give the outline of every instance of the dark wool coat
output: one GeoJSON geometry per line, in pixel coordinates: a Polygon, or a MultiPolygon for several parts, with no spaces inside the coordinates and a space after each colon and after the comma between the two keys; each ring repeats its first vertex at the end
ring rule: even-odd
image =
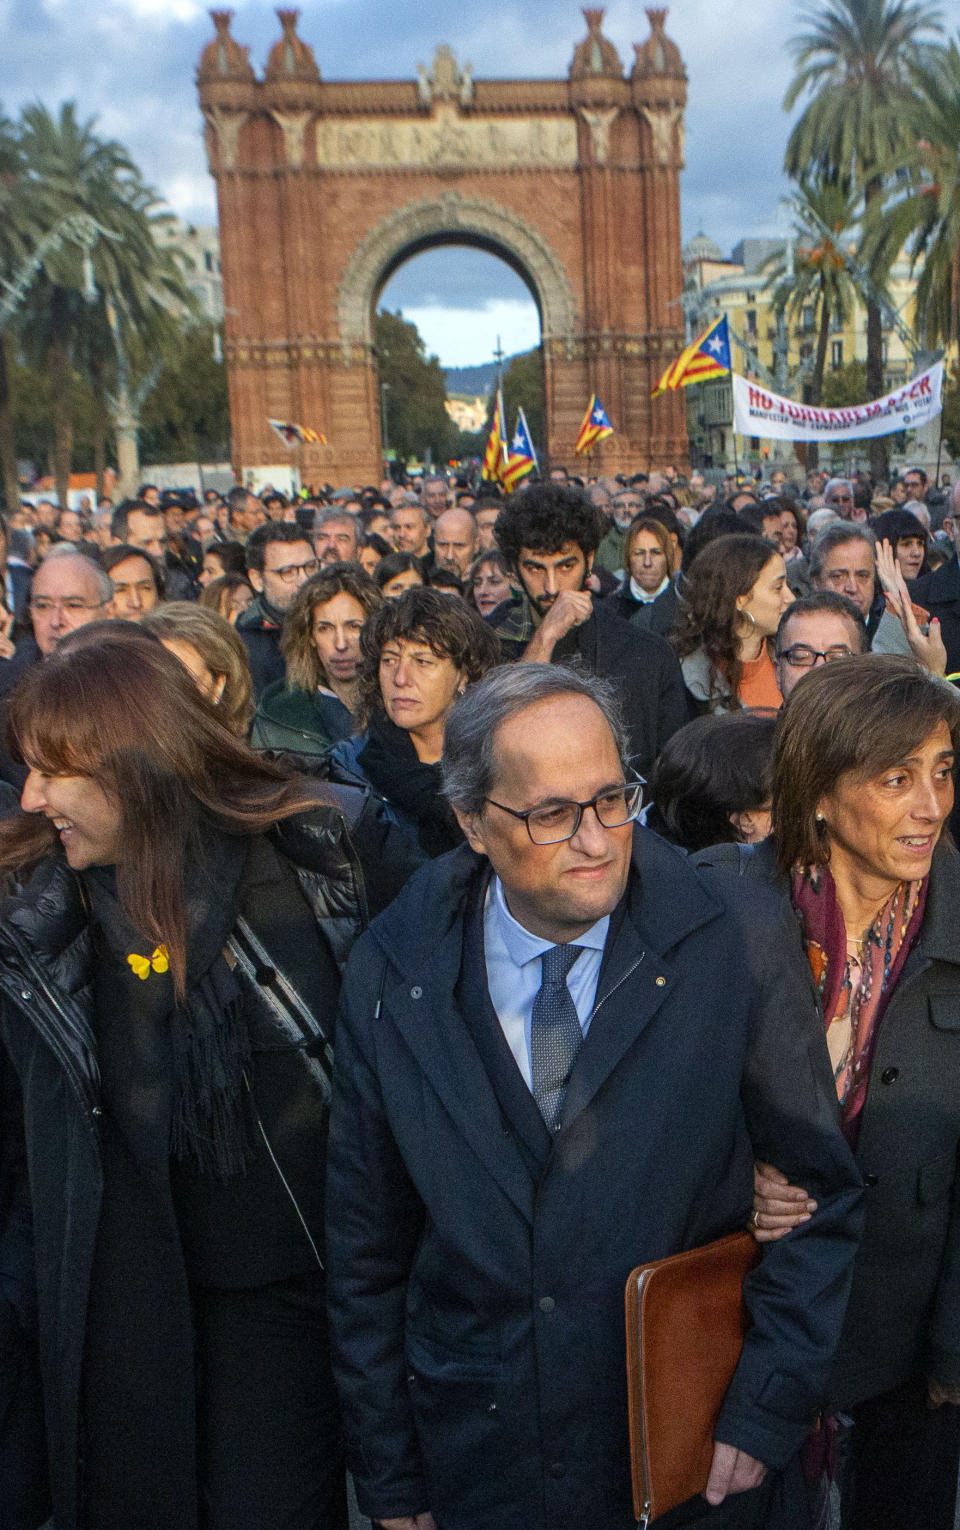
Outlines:
{"type": "MultiPolygon", "coordinates": [[[[32,1206],[41,1361],[56,1530],[75,1530],[79,1523],[80,1451],[80,1399],[86,1315],[103,1188],[100,1142],[100,1100],[93,1018],[93,949],[77,879],[60,856],[44,861],[24,890],[0,908],[0,1038],[18,1078],[22,1096],[24,1156],[32,1206]]],[[[318,1247],[322,1238],[323,1180],[317,1149],[326,1128],[326,1105],[321,1089],[301,1060],[302,1044],[281,1033],[263,993],[286,974],[313,1008],[328,1034],[332,1031],[341,969],[362,918],[363,895],[358,866],[338,811],[322,809],[279,826],[270,838],[290,864],[317,922],[325,955],[325,972],[306,972],[283,938],[283,903],[279,896],[268,921],[254,929],[269,958],[250,985],[237,968],[252,1045],[251,1095],[273,1151],[318,1247]]],[[[251,1264],[249,1284],[286,1275],[253,1270],[255,1264],[284,1256],[295,1240],[309,1268],[305,1237],[281,1186],[261,1173],[260,1160],[225,1188],[236,1210],[250,1187],[269,1186],[270,1204],[257,1200],[271,1223],[268,1237],[240,1255],[251,1264]]],[[[243,1247],[242,1222],[231,1228],[238,1251],[243,1247]]],[[[22,1183],[7,1193],[22,1195],[22,1183]]]]}
{"type": "Polygon", "coordinates": [[[624,1287],[632,1267],[744,1227],[752,1202],[753,1157],[776,1153],[815,1184],[819,1210],[808,1224],[768,1250],[747,1292],[754,1323],[719,1422],[718,1437],[777,1467],[794,1455],[817,1408],[842,1320],[859,1223],[860,1182],[842,1136],[810,977],[782,905],[729,878],[698,873],[679,852],[638,827],[626,907],[612,922],[592,1024],[573,1068],[559,1129],[548,1133],[507,1049],[486,989],[479,927],[488,863],[465,847],[421,869],[356,946],[346,975],[338,1025],[327,1191],[327,1254],[334,1360],[360,1509],[376,1519],[431,1509],[444,1530],[620,1530],[633,1526],[627,1447],[624,1287]]]}
{"type": "MultiPolygon", "coordinates": [[[[960,855],[945,844],[934,855],[922,930],[883,1016],[872,1063],[856,1155],[866,1186],[864,1235],[855,1265],[852,1292],[830,1388],[833,1405],[845,1410],[902,1384],[915,1374],[927,1374],[952,1387],[960,1386],[960,999],[960,855]]],[[[772,841],[754,847],[720,846],[699,853],[696,863],[726,866],[750,880],[776,887],[789,908],[788,888],[777,867],[772,841]]],[[[800,949],[799,925],[794,919],[794,940],[800,949]]]]}

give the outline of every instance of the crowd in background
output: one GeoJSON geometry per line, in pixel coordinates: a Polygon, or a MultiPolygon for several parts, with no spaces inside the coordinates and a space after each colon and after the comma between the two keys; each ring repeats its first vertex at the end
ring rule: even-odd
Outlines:
{"type": "Polygon", "coordinates": [[[634,1251],[683,1249],[744,1224],[769,1248],[751,1300],[755,1329],[720,1418],[705,1507],[663,1524],[780,1530],[952,1528],[960,1441],[960,1216],[957,1201],[960,875],[949,838],[960,711],[960,488],[910,467],[889,486],[817,472],[705,480],[668,470],[598,479],[556,467],[507,498],[454,473],[306,495],[160,492],[80,510],[25,505],[0,523],[0,874],[0,1354],[0,1524],[36,1530],[53,1507],[56,1530],[344,1530],[346,1458],[362,1510],[389,1530],[622,1530],[632,1522],[626,1472],[622,1290],[634,1251]],[[537,1061],[538,1024],[568,1028],[537,1061]],[[664,1002],[671,1024],[639,1033],[664,1002]],[[327,1208],[321,1166],[332,1121],[327,1208]],[[551,1163],[569,1191],[551,1202],[551,1163]]]}

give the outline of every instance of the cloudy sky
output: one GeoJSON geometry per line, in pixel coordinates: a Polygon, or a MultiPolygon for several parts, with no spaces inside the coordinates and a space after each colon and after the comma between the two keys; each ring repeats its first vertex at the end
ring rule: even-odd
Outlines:
{"type": "MultiPolygon", "coordinates": [[[[146,176],[177,213],[193,221],[215,222],[214,186],[207,173],[194,82],[197,59],[214,30],[202,0],[98,0],[89,8],[70,0],[0,0],[0,104],[8,116],[37,99],[53,109],[69,98],[98,122],[100,132],[124,141],[146,176]]],[[[704,229],[727,253],[741,236],[784,231],[782,159],[789,124],[780,107],[791,73],[783,41],[800,29],[796,1],[673,0],[666,29],[681,49],[688,70],[687,167],[682,182],[684,239],[704,229]]],[[[314,49],[321,72],[328,79],[412,77],[441,41],[450,43],[461,62],[472,61],[475,77],[563,77],[585,28],[578,4],[562,0],[393,0],[301,0],[300,33],[314,49]]],[[[499,335],[508,354],[538,343],[537,314],[524,285],[504,264],[473,250],[432,251],[408,263],[389,282],[382,301],[415,319],[428,345],[447,366],[487,361],[499,335]]],[[[234,36],[249,49],[258,73],[280,29],[273,8],[259,0],[234,0],[234,36]]],[[[611,0],[603,27],[629,68],[635,43],[649,34],[640,0],[611,0]]]]}

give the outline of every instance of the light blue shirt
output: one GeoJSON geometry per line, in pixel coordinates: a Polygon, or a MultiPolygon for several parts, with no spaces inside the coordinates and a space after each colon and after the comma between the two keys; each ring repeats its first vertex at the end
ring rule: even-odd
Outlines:
{"type": "MultiPolygon", "coordinates": [[[[485,959],[489,993],[506,1039],[528,1088],[532,1088],[531,1045],[531,1020],[533,1004],[542,982],[541,955],[556,943],[533,935],[513,917],[508,908],[500,879],[494,876],[487,891],[484,909],[485,959]]],[[[585,948],[567,975],[567,985],[575,1006],[583,1034],[587,1034],[594,1007],[601,963],[609,926],[609,915],[603,917],[572,943],[585,948]]]]}

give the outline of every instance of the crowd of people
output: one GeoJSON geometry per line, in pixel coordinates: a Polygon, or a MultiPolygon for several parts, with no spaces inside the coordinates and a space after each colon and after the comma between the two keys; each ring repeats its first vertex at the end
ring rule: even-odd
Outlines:
{"type": "Polygon", "coordinates": [[[629,1530],[631,1510],[623,1293],[631,1268],[749,1226],[763,1254],[744,1291],[752,1322],[718,1421],[706,1491],[660,1519],[664,1530],[712,1525],[775,1530],[954,1530],[960,1442],[960,867],[951,835],[960,703],[960,489],[911,467],[891,483],[782,471],[712,483],[668,469],[607,480],[556,468],[508,496],[454,473],[289,498],[275,490],[184,495],[142,485],[135,498],[80,511],[25,504],[0,523],[0,1526],[23,1530],[346,1530],[348,1472],[361,1514],[391,1530],[629,1530]]]}

